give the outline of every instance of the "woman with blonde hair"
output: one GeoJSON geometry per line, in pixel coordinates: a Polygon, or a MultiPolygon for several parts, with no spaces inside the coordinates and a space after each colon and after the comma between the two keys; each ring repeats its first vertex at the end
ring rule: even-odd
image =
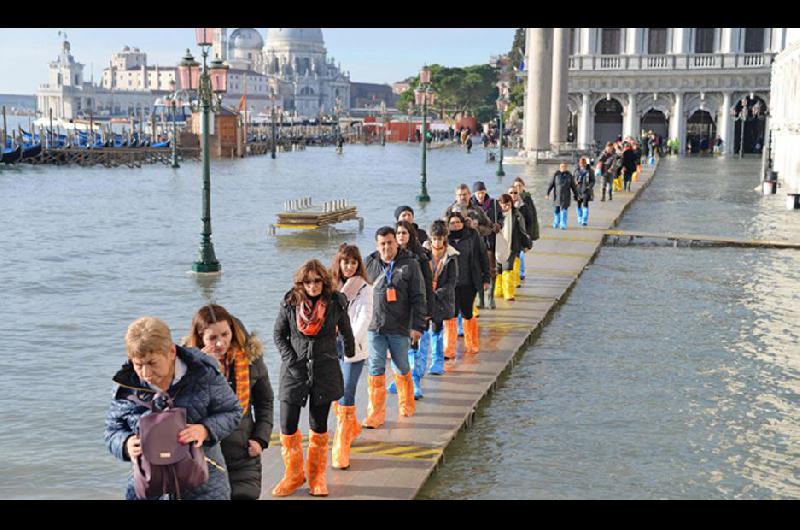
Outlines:
{"type": "Polygon", "coordinates": [[[263,360],[263,345],[254,333],[248,334],[241,322],[220,305],[210,304],[200,308],[194,315],[186,345],[200,350],[216,359],[222,373],[237,396],[244,412],[238,427],[227,437],[221,441],[221,448],[227,465],[233,500],[257,500],[260,495],[262,471],[260,454],[268,447],[273,426],[273,392],[269,379],[267,368],[263,360]]]}
{"type": "Polygon", "coordinates": [[[344,384],[336,347],[337,327],[344,340],[344,356],[351,359],[355,354],[354,339],[347,310],[347,297],[335,290],[330,275],[320,260],[313,259],[305,262],[294,274],[292,287],[283,298],[274,328],[274,340],[282,359],[279,390],[282,456],[285,467],[284,477],[272,491],[273,496],[287,496],[297,490],[306,480],[303,466],[302,435],[298,428],[301,409],[308,401],[310,430],[307,460],[308,468],[309,494],[317,496],[328,495],[325,473],[328,447],[327,419],[332,401],[340,399],[344,393],[344,384]]]}
{"type": "Polygon", "coordinates": [[[361,432],[356,413],[355,396],[359,379],[365,362],[369,355],[368,338],[368,328],[372,318],[373,298],[373,289],[367,278],[366,272],[359,248],[355,245],[343,243],[339,248],[333,260],[331,274],[333,283],[347,299],[349,316],[355,343],[355,356],[348,358],[344,356],[344,343],[341,333],[337,339],[337,347],[344,380],[344,395],[339,401],[332,404],[337,418],[337,428],[332,449],[332,467],[339,469],[346,469],[350,466],[349,457],[351,443],[361,432]]]}

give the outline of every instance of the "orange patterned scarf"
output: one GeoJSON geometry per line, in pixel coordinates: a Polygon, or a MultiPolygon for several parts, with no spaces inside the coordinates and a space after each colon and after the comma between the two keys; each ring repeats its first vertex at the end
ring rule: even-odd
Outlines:
{"type": "Polygon", "coordinates": [[[243,410],[243,414],[249,414],[250,394],[249,367],[249,361],[244,351],[240,349],[229,348],[225,358],[224,369],[226,379],[229,374],[230,367],[233,365],[235,382],[235,390],[243,410]]]}
{"type": "Polygon", "coordinates": [[[325,320],[327,303],[321,298],[316,301],[312,308],[311,301],[306,301],[300,304],[297,308],[296,323],[299,331],[306,336],[316,336],[320,331],[325,320]]]}

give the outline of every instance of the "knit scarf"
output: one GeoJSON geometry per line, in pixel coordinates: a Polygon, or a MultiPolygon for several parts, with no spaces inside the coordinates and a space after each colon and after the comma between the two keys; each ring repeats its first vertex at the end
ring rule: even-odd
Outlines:
{"type": "Polygon", "coordinates": [[[249,361],[243,349],[230,348],[226,354],[225,361],[223,367],[225,377],[228,377],[231,365],[234,371],[235,385],[235,391],[245,414],[248,414],[250,401],[249,361]]]}
{"type": "Polygon", "coordinates": [[[297,312],[296,323],[299,331],[306,336],[316,336],[321,329],[325,319],[326,314],[327,304],[321,297],[313,306],[309,300],[302,303],[297,307],[297,312]]]}

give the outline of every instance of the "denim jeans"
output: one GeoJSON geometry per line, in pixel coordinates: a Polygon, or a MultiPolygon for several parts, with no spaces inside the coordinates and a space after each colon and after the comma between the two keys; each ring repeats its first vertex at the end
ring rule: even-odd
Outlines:
{"type": "Polygon", "coordinates": [[[365,360],[354,362],[345,362],[344,360],[340,360],[340,365],[344,380],[344,395],[339,401],[339,405],[346,406],[351,406],[355,405],[355,396],[360,375],[365,364],[365,360]]]}
{"type": "Polygon", "coordinates": [[[411,338],[407,335],[385,335],[372,331],[368,331],[369,345],[369,376],[380,376],[385,374],[386,368],[386,354],[387,350],[390,352],[391,358],[401,375],[405,375],[410,369],[408,361],[408,350],[411,338]]]}

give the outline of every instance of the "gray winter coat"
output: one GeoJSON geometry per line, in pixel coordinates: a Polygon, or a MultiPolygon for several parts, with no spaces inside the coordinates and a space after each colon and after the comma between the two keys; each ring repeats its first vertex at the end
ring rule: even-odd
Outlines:
{"type": "Polygon", "coordinates": [[[594,199],[594,194],[593,190],[596,183],[594,172],[589,166],[582,168],[579,167],[575,169],[574,177],[577,190],[578,190],[577,199],[587,203],[594,199]]]}
{"type": "Polygon", "coordinates": [[[381,260],[379,252],[375,251],[366,258],[365,264],[368,280],[373,284],[373,316],[368,330],[387,335],[408,335],[412,329],[424,332],[426,327],[426,317],[428,313],[425,284],[417,256],[398,248],[390,286],[396,290],[396,302],[387,302],[387,284],[385,272],[386,266],[381,260]]]}
{"type": "Polygon", "coordinates": [[[317,406],[340,399],[344,394],[344,384],[336,347],[337,327],[344,340],[345,357],[355,356],[355,344],[347,309],[348,304],[345,295],[335,291],[328,303],[324,324],[316,336],[309,337],[299,331],[296,321],[296,307],[289,303],[290,290],[282,300],[274,329],[274,342],[281,356],[279,400],[304,407],[310,395],[313,404],[317,406]]]}
{"type": "MultiPolygon", "coordinates": [[[[224,469],[226,465],[220,446],[220,441],[229,435],[239,424],[241,417],[241,407],[238,399],[218,369],[216,359],[195,349],[177,346],[177,355],[187,366],[187,372],[177,383],[173,383],[167,391],[177,407],[186,408],[188,424],[202,424],[209,430],[209,438],[203,444],[205,455],[224,469]]],[[[135,373],[132,364],[129,360],[113,378],[117,385],[106,417],[104,439],[111,453],[120,460],[131,461],[124,444],[130,436],[138,433],[139,419],[150,412],[148,408],[130,401],[127,397],[134,395],[143,401],[151,401],[156,394],[135,373]]],[[[209,480],[205,484],[182,492],[181,497],[186,500],[230,500],[231,491],[227,474],[219,470],[213,465],[209,465],[209,480]]],[[[125,497],[129,500],[136,499],[132,471],[129,475],[125,497]]],[[[156,404],[160,407],[164,398],[157,398],[156,404]]]]}
{"type": "Polygon", "coordinates": [[[554,191],[554,199],[555,205],[564,208],[569,208],[571,195],[577,197],[578,192],[572,174],[567,171],[564,172],[558,171],[554,174],[547,191],[547,195],[554,191]]]}

